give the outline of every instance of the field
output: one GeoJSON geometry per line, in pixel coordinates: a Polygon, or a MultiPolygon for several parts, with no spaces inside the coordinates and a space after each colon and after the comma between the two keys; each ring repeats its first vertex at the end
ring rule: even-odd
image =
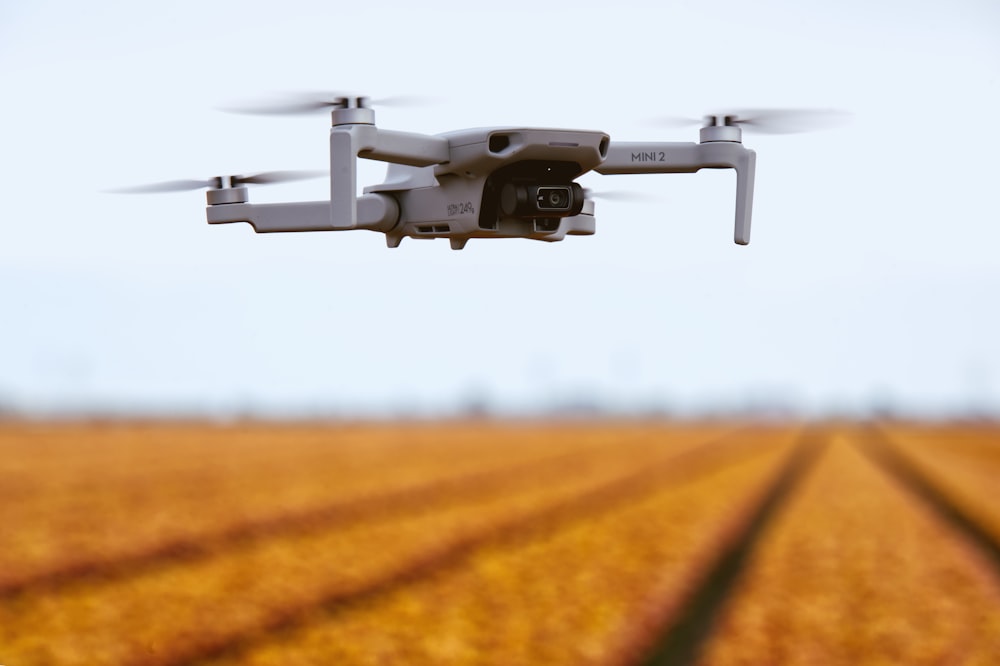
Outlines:
{"type": "Polygon", "coordinates": [[[1000,427],[983,425],[600,422],[473,422],[379,424],[5,423],[0,431],[0,665],[348,664],[643,665],[652,664],[996,664],[1000,654],[1000,427]]]}

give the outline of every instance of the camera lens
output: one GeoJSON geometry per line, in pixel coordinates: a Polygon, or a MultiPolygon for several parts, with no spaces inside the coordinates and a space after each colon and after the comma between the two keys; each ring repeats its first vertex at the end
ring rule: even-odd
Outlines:
{"type": "Polygon", "coordinates": [[[573,216],[579,214],[583,207],[585,199],[582,187],[575,183],[564,185],[551,184],[539,185],[528,182],[508,181],[494,191],[493,198],[494,204],[502,215],[525,219],[548,218],[560,218],[573,216]]]}
{"type": "Polygon", "coordinates": [[[571,196],[570,191],[568,187],[547,187],[538,189],[536,200],[539,210],[564,210],[569,208],[571,196]]]}

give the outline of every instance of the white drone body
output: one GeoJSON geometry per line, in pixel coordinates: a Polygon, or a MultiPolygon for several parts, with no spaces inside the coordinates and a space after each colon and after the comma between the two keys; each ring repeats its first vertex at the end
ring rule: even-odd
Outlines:
{"type": "Polygon", "coordinates": [[[453,249],[462,249],[470,238],[524,238],[557,242],[569,235],[589,235],[595,232],[594,201],[575,180],[589,171],[609,174],[690,173],[705,168],[733,168],[737,174],[735,242],[742,245],[749,243],[756,152],[743,146],[739,120],[732,116],[709,116],[698,143],[670,142],[616,142],[601,131],[504,127],[474,129],[431,135],[385,130],[376,127],[374,112],[363,97],[344,97],[329,105],[334,106],[330,139],[330,201],[250,204],[245,183],[276,182],[281,174],[213,179],[207,195],[209,224],[247,222],[259,233],[365,229],[384,233],[389,247],[397,247],[403,238],[449,238],[453,249]],[[357,195],[357,158],[389,162],[385,182],[364,188],[362,196],[357,195]]]}

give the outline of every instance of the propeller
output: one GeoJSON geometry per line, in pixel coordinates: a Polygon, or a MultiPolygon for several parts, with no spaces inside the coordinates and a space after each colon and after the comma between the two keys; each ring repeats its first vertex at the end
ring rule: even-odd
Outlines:
{"type": "Polygon", "coordinates": [[[826,129],[846,124],[853,115],[849,112],[833,109],[777,109],[749,108],[751,109],[728,110],[707,115],[701,119],[686,117],[670,117],[657,119],[655,123],[666,126],[719,125],[735,125],[747,130],[765,134],[787,134],[826,129]]]}
{"type": "Polygon", "coordinates": [[[396,107],[417,106],[429,103],[427,98],[416,96],[394,96],[374,99],[364,96],[340,92],[329,92],[313,91],[307,92],[288,93],[274,99],[248,104],[222,108],[221,110],[233,113],[256,115],[305,115],[329,109],[344,108],[357,105],[367,107],[374,105],[386,107],[396,107]]]}
{"type": "Polygon", "coordinates": [[[286,170],[265,172],[243,176],[239,175],[214,177],[206,180],[176,180],[116,189],[108,190],[109,193],[129,194],[174,192],[204,189],[217,189],[232,188],[247,184],[271,184],[296,181],[326,176],[328,172],[315,170],[286,170]]]}
{"type": "Polygon", "coordinates": [[[584,194],[586,198],[601,199],[609,201],[640,202],[649,202],[656,201],[657,197],[650,195],[633,191],[619,190],[595,190],[588,188],[584,188],[584,194]]]}

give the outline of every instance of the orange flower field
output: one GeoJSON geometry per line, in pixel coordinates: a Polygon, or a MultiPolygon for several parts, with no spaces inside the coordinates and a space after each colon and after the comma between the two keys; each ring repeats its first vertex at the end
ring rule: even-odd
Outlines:
{"type": "Polygon", "coordinates": [[[344,664],[647,665],[652,664],[1000,664],[1000,427],[990,425],[683,423],[649,421],[469,422],[366,424],[0,423],[0,665],[344,664]]]}

